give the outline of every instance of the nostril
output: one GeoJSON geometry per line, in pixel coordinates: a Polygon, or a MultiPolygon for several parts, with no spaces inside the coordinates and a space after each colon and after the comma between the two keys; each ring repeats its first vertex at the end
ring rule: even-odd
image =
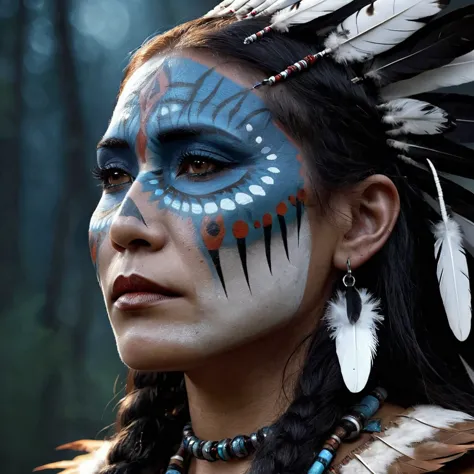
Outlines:
{"type": "Polygon", "coordinates": [[[144,239],[133,239],[129,244],[130,247],[150,247],[151,245],[151,243],[144,239]]]}

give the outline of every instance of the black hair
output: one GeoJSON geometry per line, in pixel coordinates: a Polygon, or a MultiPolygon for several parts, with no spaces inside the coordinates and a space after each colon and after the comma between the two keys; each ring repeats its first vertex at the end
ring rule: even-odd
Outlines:
{"type": "MultiPolygon", "coordinates": [[[[390,177],[397,187],[401,204],[400,215],[390,236],[381,251],[355,272],[358,287],[367,289],[380,299],[385,320],[379,331],[379,347],[368,387],[381,386],[388,390],[390,402],[404,407],[427,403],[458,410],[474,415],[474,388],[459,358],[460,345],[450,331],[438,288],[431,223],[435,218],[415,182],[407,178],[411,171],[387,144],[378,104],[377,88],[370,84],[354,85],[351,81],[357,72],[328,58],[320,61],[308,71],[263,92],[264,99],[273,116],[302,147],[322,213],[329,217],[335,210],[326,208],[330,192],[347,189],[371,175],[379,173],[390,177]]],[[[299,377],[293,398],[286,412],[274,423],[271,436],[256,455],[249,472],[253,474],[300,474],[307,471],[313,461],[314,452],[320,448],[333,427],[357,397],[347,391],[342,380],[333,342],[325,328],[319,324],[311,338],[303,369],[299,377]]],[[[135,373],[134,387],[125,398],[119,414],[118,433],[109,457],[109,465],[102,470],[102,474],[138,474],[153,468],[162,473],[180,443],[182,427],[189,417],[182,374],[153,374],[135,373]]],[[[207,50],[218,56],[239,60],[250,68],[268,75],[274,74],[308,54],[323,49],[316,37],[308,44],[308,34],[286,35],[275,33],[250,46],[243,45],[243,39],[266,25],[268,18],[256,18],[212,28],[216,20],[197,20],[174,30],[175,37],[194,34],[201,29],[205,31],[192,47],[207,50]]],[[[465,359],[472,360],[472,354],[464,350],[465,359]]]]}

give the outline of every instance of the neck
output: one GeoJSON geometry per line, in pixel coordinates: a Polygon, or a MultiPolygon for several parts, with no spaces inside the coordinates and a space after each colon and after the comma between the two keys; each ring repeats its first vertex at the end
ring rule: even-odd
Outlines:
{"type": "MultiPolygon", "coordinates": [[[[305,336],[315,329],[313,316],[294,321],[289,325],[265,337],[225,354],[220,354],[216,359],[197,369],[186,373],[186,382],[192,426],[196,435],[203,440],[217,440],[234,437],[238,435],[249,435],[261,428],[272,424],[287,408],[293,396],[296,381],[302,367],[306,350],[305,336]]],[[[193,460],[190,472],[194,474],[215,473],[234,473],[245,472],[244,463],[248,467],[249,459],[242,461],[225,463],[221,461],[215,463],[193,460]]]]}

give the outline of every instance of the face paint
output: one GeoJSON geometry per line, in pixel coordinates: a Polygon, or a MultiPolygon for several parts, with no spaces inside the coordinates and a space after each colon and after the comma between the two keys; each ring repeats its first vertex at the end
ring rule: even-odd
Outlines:
{"type": "MultiPolygon", "coordinates": [[[[236,83],[213,68],[187,57],[155,57],[143,65],[128,79],[120,96],[109,127],[98,150],[98,166],[104,173],[110,168],[132,179],[111,179],[122,184],[106,189],[91,221],[91,241],[110,318],[122,358],[127,365],[140,370],[184,370],[202,358],[221,353],[288,323],[301,311],[310,311],[314,304],[305,300],[309,264],[314,246],[305,204],[303,165],[298,149],[275,123],[264,102],[249,88],[236,83]],[[146,310],[144,318],[127,318],[116,308],[107,293],[118,274],[130,274],[135,272],[185,296],[146,310]],[[126,248],[135,238],[147,244],[126,248]]],[[[319,223],[312,228],[318,237],[318,264],[329,267],[331,239],[319,223]]],[[[319,284],[317,275],[312,277],[312,287],[319,284]]]]}
{"type": "MultiPolygon", "coordinates": [[[[131,150],[120,150],[108,157],[109,150],[99,152],[99,166],[117,166],[128,172],[134,167],[141,167],[136,179],[142,186],[142,190],[158,209],[164,209],[180,217],[191,219],[198,238],[198,244],[226,294],[226,277],[221,268],[220,251],[224,248],[233,248],[239,254],[243,276],[250,291],[254,282],[253,275],[248,272],[248,247],[258,241],[264,242],[268,273],[272,274],[272,240],[281,239],[286,257],[291,262],[291,257],[288,245],[288,226],[295,224],[299,236],[303,214],[304,196],[300,161],[297,149],[288,138],[274,123],[264,103],[250,90],[232,82],[212,69],[190,59],[179,58],[154,59],[140,74],[128,82],[120,98],[109,129],[104,138],[120,138],[130,144],[131,150]],[[201,176],[178,175],[178,169],[183,160],[190,158],[211,160],[223,168],[219,171],[201,176]]],[[[92,221],[91,231],[105,230],[125,195],[120,192],[105,195],[92,221]]],[[[138,209],[132,206],[133,201],[127,198],[121,208],[121,213],[137,213],[138,209]]]]}

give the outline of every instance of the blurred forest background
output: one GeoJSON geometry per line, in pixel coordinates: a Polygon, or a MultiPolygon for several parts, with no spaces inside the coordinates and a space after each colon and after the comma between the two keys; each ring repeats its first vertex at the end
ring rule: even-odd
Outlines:
{"type": "Polygon", "coordinates": [[[115,405],[123,395],[125,371],[118,357],[89,254],[87,238],[88,221],[99,197],[99,190],[90,174],[95,161],[95,146],[105,130],[113,108],[120,81],[129,56],[149,36],[203,14],[216,4],[213,0],[0,0],[0,196],[1,202],[0,249],[0,358],[3,367],[0,382],[0,473],[5,474],[30,473],[34,466],[65,457],[65,452],[54,453],[55,446],[74,439],[104,437],[102,429],[113,423],[115,405]]]}
{"type": "MultiPolygon", "coordinates": [[[[102,438],[113,421],[115,404],[123,395],[125,370],[119,360],[89,255],[87,239],[88,222],[99,196],[99,190],[90,173],[95,161],[95,146],[107,126],[123,71],[130,54],[149,36],[204,13],[216,4],[217,0],[0,0],[0,195],[1,203],[0,252],[0,357],[3,372],[0,381],[0,474],[25,474],[35,466],[64,457],[64,453],[54,453],[54,446],[81,438],[102,438]]],[[[452,0],[452,7],[473,2],[468,0],[452,0]]],[[[474,93],[470,84],[464,91],[474,93]]]]}

